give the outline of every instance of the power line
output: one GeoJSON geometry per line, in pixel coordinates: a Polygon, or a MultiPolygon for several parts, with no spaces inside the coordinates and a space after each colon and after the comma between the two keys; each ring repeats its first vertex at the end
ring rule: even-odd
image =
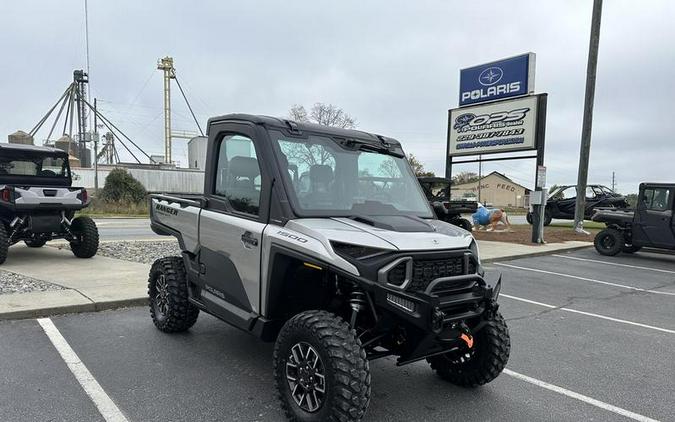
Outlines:
{"type": "Polygon", "coordinates": [[[174,74],[174,79],[182,95],[191,114],[202,136],[204,136],[204,133],[197,119],[187,98],[183,89],[180,84],[180,83],[175,75],[174,74]]]}

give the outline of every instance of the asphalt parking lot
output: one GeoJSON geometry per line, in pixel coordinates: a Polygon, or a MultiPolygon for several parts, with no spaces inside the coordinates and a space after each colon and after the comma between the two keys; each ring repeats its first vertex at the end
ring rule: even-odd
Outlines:
{"type": "MultiPolygon", "coordinates": [[[[491,384],[471,391],[441,382],[423,361],[397,369],[392,358],[371,362],[372,398],[366,421],[440,421],[459,420],[560,421],[675,420],[675,366],[672,359],[675,348],[675,256],[643,252],[631,256],[601,257],[591,248],[575,252],[489,264],[487,274],[503,273],[501,309],[508,322],[512,340],[512,352],[507,371],[491,384]]],[[[167,336],[153,327],[145,307],[114,311],[53,317],[48,321],[25,320],[0,322],[0,419],[4,421],[89,421],[104,420],[94,403],[110,403],[113,420],[146,421],[278,421],[284,419],[276,401],[272,378],[272,347],[205,314],[188,333],[167,336]],[[70,368],[56,349],[49,321],[53,323],[64,342],[76,355],[66,355],[70,368]],[[97,386],[90,398],[78,381],[97,386]]]]}

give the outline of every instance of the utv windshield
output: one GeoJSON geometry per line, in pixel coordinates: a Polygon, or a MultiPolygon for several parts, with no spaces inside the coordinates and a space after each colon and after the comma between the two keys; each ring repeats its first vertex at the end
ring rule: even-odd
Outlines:
{"type": "Polygon", "coordinates": [[[424,218],[433,218],[433,213],[420,187],[405,158],[391,155],[385,151],[379,151],[371,145],[357,141],[347,147],[328,137],[317,135],[311,135],[302,139],[287,137],[280,132],[273,131],[269,134],[278,145],[279,161],[292,204],[299,214],[309,216],[401,215],[402,214],[413,215],[424,218]]]}
{"type": "Polygon", "coordinates": [[[38,154],[20,151],[3,152],[0,156],[0,179],[16,177],[17,178],[26,178],[35,177],[66,180],[70,178],[70,173],[67,158],[62,156],[43,154],[38,154]]]}

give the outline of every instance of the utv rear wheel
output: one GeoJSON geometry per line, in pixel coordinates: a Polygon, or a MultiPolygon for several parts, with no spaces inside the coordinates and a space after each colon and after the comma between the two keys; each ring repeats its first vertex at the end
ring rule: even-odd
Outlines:
{"type": "Polygon", "coordinates": [[[158,329],[168,333],[185,331],[194,325],[198,317],[199,309],[188,301],[188,289],[186,273],[182,257],[165,257],[155,261],[150,269],[148,288],[150,312],[153,322],[158,329]]]}
{"type": "Polygon", "coordinates": [[[487,323],[474,337],[474,345],[470,352],[460,355],[453,352],[447,354],[435,356],[427,359],[432,369],[443,379],[459,386],[466,387],[476,387],[491,382],[502,372],[508,361],[510,353],[510,339],[507,325],[500,313],[496,312],[494,318],[487,323]]]}
{"type": "Polygon", "coordinates": [[[46,244],[46,240],[42,239],[33,239],[29,240],[26,240],[24,243],[29,247],[34,248],[38,248],[42,247],[46,244]]]}
{"type": "Polygon", "coordinates": [[[616,256],[625,246],[625,242],[623,234],[619,231],[613,228],[607,228],[597,234],[594,240],[594,246],[599,253],[606,256],[616,256]]]}
{"type": "Polygon", "coordinates": [[[7,233],[4,224],[0,223],[0,264],[4,263],[7,257],[9,245],[9,241],[7,233]]]}
{"type": "Polygon", "coordinates": [[[552,220],[552,216],[550,212],[546,210],[544,214],[544,226],[548,226],[551,224],[552,220]]]}
{"type": "Polygon", "coordinates": [[[341,318],[326,311],[312,310],[298,314],[286,322],[277,339],[274,350],[274,376],[281,406],[289,421],[345,421],[361,421],[369,404],[371,379],[366,354],[354,330],[341,318]]]}
{"type": "Polygon", "coordinates": [[[76,257],[81,258],[90,258],[96,255],[99,243],[99,234],[95,222],[89,217],[85,216],[81,216],[74,219],[70,227],[70,230],[74,238],[70,243],[71,250],[76,257]]]}
{"type": "MultiPolygon", "coordinates": [[[[544,226],[548,226],[550,225],[552,221],[552,217],[550,212],[546,211],[545,210],[544,219],[544,226]]],[[[528,212],[526,216],[526,220],[528,224],[532,225],[534,219],[533,214],[532,212],[528,212]]]]}

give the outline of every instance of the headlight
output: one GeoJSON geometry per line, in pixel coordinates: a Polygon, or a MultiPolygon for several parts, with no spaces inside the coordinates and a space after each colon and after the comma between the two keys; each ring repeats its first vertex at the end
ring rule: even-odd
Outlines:
{"type": "Polygon", "coordinates": [[[331,246],[336,253],[346,259],[365,259],[384,254],[388,252],[388,250],[340,242],[335,241],[331,241],[331,246]]]}
{"type": "Polygon", "coordinates": [[[479,250],[477,243],[474,239],[470,244],[469,249],[471,252],[476,258],[478,262],[479,263],[480,263],[480,259],[479,250]]]}

